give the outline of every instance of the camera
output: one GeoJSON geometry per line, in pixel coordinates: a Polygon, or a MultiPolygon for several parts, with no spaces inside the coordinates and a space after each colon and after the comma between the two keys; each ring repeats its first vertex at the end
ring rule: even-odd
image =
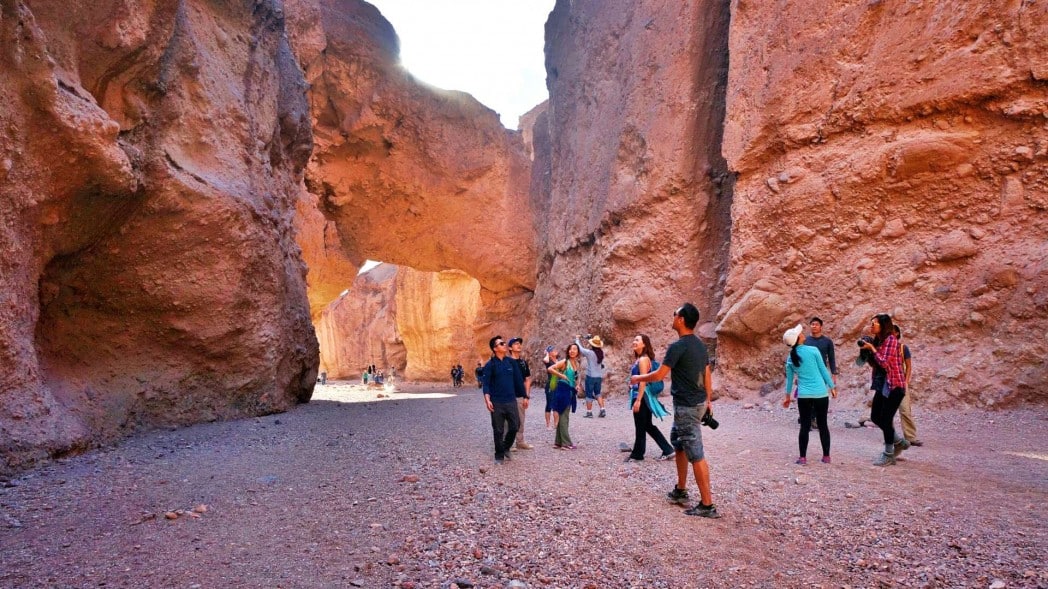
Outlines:
{"type": "Polygon", "coordinates": [[[705,412],[700,422],[702,425],[714,430],[718,428],[720,424],[712,415],[712,410],[710,410],[705,412]]]}

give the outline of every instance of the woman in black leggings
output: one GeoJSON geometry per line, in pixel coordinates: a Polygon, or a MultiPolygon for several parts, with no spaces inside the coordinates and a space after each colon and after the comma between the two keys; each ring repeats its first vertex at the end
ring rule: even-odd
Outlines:
{"type": "Polygon", "coordinates": [[[879,390],[875,390],[871,415],[871,420],[883,431],[884,449],[873,464],[879,466],[893,465],[901,452],[909,448],[910,444],[895,432],[893,423],[895,415],[905,394],[905,377],[902,348],[894,334],[894,329],[891,317],[886,314],[878,314],[871,321],[870,327],[874,342],[863,342],[862,348],[872,352],[871,363],[876,371],[878,367],[885,372],[885,383],[879,390]]]}
{"type": "MultiPolygon", "coordinates": [[[[650,435],[663,452],[657,460],[668,460],[674,458],[674,450],[657,426],[653,424],[652,419],[653,414],[651,404],[659,402],[646,392],[649,385],[645,384],[642,390],[638,384],[631,388],[631,404],[635,429],[635,441],[631,452],[625,462],[642,461],[646,450],[646,436],[650,435]]],[[[655,355],[649,337],[643,334],[635,336],[632,346],[636,360],[631,369],[631,374],[646,374],[654,370],[653,365],[655,355]]],[[[660,403],[656,408],[662,408],[660,403]]],[[[660,413],[665,414],[663,408],[660,413]]]]}

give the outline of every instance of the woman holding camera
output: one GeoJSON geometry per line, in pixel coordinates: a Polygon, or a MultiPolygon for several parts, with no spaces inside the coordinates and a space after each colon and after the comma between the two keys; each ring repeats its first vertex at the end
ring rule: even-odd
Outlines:
{"type": "MultiPolygon", "coordinates": [[[[648,390],[649,384],[630,386],[633,419],[635,428],[635,441],[626,462],[643,461],[646,448],[646,436],[649,434],[662,451],[659,461],[674,459],[674,450],[660,430],[652,421],[653,409],[660,412],[660,419],[667,414],[661,404],[648,390]]],[[[631,369],[631,375],[652,373],[655,356],[649,337],[643,334],[635,336],[632,347],[636,360],[631,369]]]]}
{"type": "Polygon", "coordinates": [[[805,339],[803,325],[799,324],[784,333],[783,342],[792,348],[785,364],[786,374],[784,408],[788,408],[792,399],[791,392],[796,376],[797,386],[797,400],[801,424],[798,438],[799,454],[796,464],[803,465],[807,464],[806,456],[811,422],[813,415],[817,423],[823,454],[822,463],[830,463],[830,436],[827,420],[830,395],[837,397],[835,386],[819,350],[815,347],[803,345],[805,339]]]}
{"type": "Polygon", "coordinates": [[[903,353],[895,334],[891,317],[886,314],[878,314],[871,320],[870,329],[874,339],[872,343],[863,341],[861,348],[872,353],[870,361],[876,375],[878,367],[885,372],[885,380],[882,387],[874,391],[871,419],[883,432],[884,448],[883,453],[872,463],[878,467],[896,464],[896,457],[911,445],[895,433],[893,422],[906,391],[905,373],[903,365],[903,353]]]}

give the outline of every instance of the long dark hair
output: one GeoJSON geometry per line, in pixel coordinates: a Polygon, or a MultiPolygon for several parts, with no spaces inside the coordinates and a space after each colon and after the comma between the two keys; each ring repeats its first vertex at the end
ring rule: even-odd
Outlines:
{"type": "Polygon", "coordinates": [[[799,343],[795,342],[791,349],[790,358],[792,362],[795,367],[799,367],[801,363],[801,359],[797,351],[797,347],[799,343]]]}
{"type": "Polygon", "coordinates": [[[576,356],[575,361],[578,362],[581,355],[581,349],[579,345],[574,343],[570,343],[566,348],[564,354],[565,368],[569,365],[572,359],[570,355],[570,351],[572,347],[575,347],[580,353],[576,356]]]}
{"type": "Polygon", "coordinates": [[[642,352],[638,356],[635,352],[635,357],[646,356],[653,361],[655,360],[655,356],[651,342],[649,337],[645,334],[639,334],[642,339],[644,346],[642,352]]]}
{"type": "Polygon", "coordinates": [[[889,337],[894,337],[894,329],[893,322],[890,315],[886,314],[877,314],[874,318],[879,324],[880,329],[875,339],[875,346],[878,347],[889,337]]]}

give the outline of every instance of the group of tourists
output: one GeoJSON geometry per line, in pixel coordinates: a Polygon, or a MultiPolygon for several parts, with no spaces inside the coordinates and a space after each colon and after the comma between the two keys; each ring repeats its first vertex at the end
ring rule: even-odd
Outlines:
{"type": "Polygon", "coordinates": [[[457,364],[452,366],[450,372],[453,387],[457,388],[463,386],[464,380],[464,370],[461,364],[457,364]]]}
{"type": "Polygon", "coordinates": [[[378,385],[382,385],[386,383],[387,379],[392,379],[395,375],[395,368],[391,368],[388,377],[385,371],[378,370],[374,364],[367,366],[367,367],[361,376],[362,384],[367,385],[371,384],[378,385]]]}
{"type": "MultiPolygon", "coordinates": [[[[713,502],[708,464],[703,449],[701,425],[716,428],[711,402],[712,384],[711,369],[707,348],[694,333],[700,314],[695,306],[688,302],[674,311],[671,326],[678,336],[658,362],[648,334],[637,334],[631,344],[630,408],[633,414],[635,438],[626,462],[644,461],[648,436],[661,450],[657,460],[673,460],[676,466],[677,482],[667,495],[670,500],[683,505],[689,502],[687,487],[689,469],[693,474],[701,500],[686,510],[686,514],[710,518],[720,517],[713,502]],[[662,418],[672,413],[673,420],[669,441],[652,421],[654,417],[662,418]],[[666,376],[670,376],[671,413],[660,400],[666,376]]],[[[888,314],[878,314],[870,321],[867,335],[858,341],[859,355],[856,365],[869,364],[871,371],[871,421],[882,430],[884,445],[873,464],[881,466],[893,465],[901,452],[919,444],[906,393],[911,373],[910,349],[901,344],[901,330],[888,314]],[[894,415],[905,405],[902,436],[894,428],[894,415]]],[[[810,431],[818,430],[823,463],[831,464],[828,401],[838,395],[834,378],[838,373],[833,341],[823,334],[823,320],[814,316],[809,322],[809,334],[801,323],[783,333],[782,340],[790,349],[785,361],[785,409],[795,400],[800,414],[797,464],[806,465],[810,431]]],[[[565,348],[562,359],[556,347],[547,346],[543,360],[549,379],[545,389],[545,418],[547,429],[555,429],[553,448],[564,450],[576,449],[569,432],[570,415],[577,410],[579,399],[585,399],[587,419],[593,417],[593,403],[597,403],[600,418],[607,415],[602,389],[604,353],[600,336],[578,336],[565,348]]],[[[493,356],[485,366],[478,363],[477,376],[491,419],[497,465],[511,459],[511,450],[533,448],[524,439],[524,421],[531,397],[531,368],[521,354],[522,339],[516,336],[507,342],[497,335],[488,342],[493,356]]]]}
{"type": "MultiPolygon", "coordinates": [[[[632,407],[637,438],[628,460],[643,460],[645,436],[651,435],[659,445],[665,458],[673,457],[677,471],[677,483],[667,495],[672,502],[688,504],[687,479],[690,466],[700,493],[700,502],[686,510],[686,514],[710,518],[720,517],[712,500],[709,471],[703,449],[700,424],[711,416],[711,374],[707,349],[694,333],[700,314],[694,305],[686,303],[673,312],[672,327],[679,337],[667,350],[660,366],[655,360],[648,335],[641,334],[634,340],[633,351],[635,359],[630,379],[632,407]],[[673,424],[669,443],[652,423],[652,415],[667,415],[655,391],[668,374],[671,378],[671,395],[673,402],[673,424]]],[[[544,362],[549,379],[546,389],[546,425],[555,429],[554,449],[575,450],[569,431],[570,414],[577,409],[579,397],[586,400],[586,418],[593,418],[593,404],[598,406],[598,418],[606,417],[607,411],[602,393],[603,367],[603,343],[599,336],[578,336],[565,349],[563,359],[552,345],[547,347],[544,362]]],[[[531,397],[531,372],[527,362],[520,353],[522,339],[516,336],[507,342],[499,335],[488,341],[493,356],[483,367],[480,378],[486,406],[491,416],[496,465],[511,459],[512,448],[529,449],[533,446],[524,441],[523,425],[531,397]]]]}

